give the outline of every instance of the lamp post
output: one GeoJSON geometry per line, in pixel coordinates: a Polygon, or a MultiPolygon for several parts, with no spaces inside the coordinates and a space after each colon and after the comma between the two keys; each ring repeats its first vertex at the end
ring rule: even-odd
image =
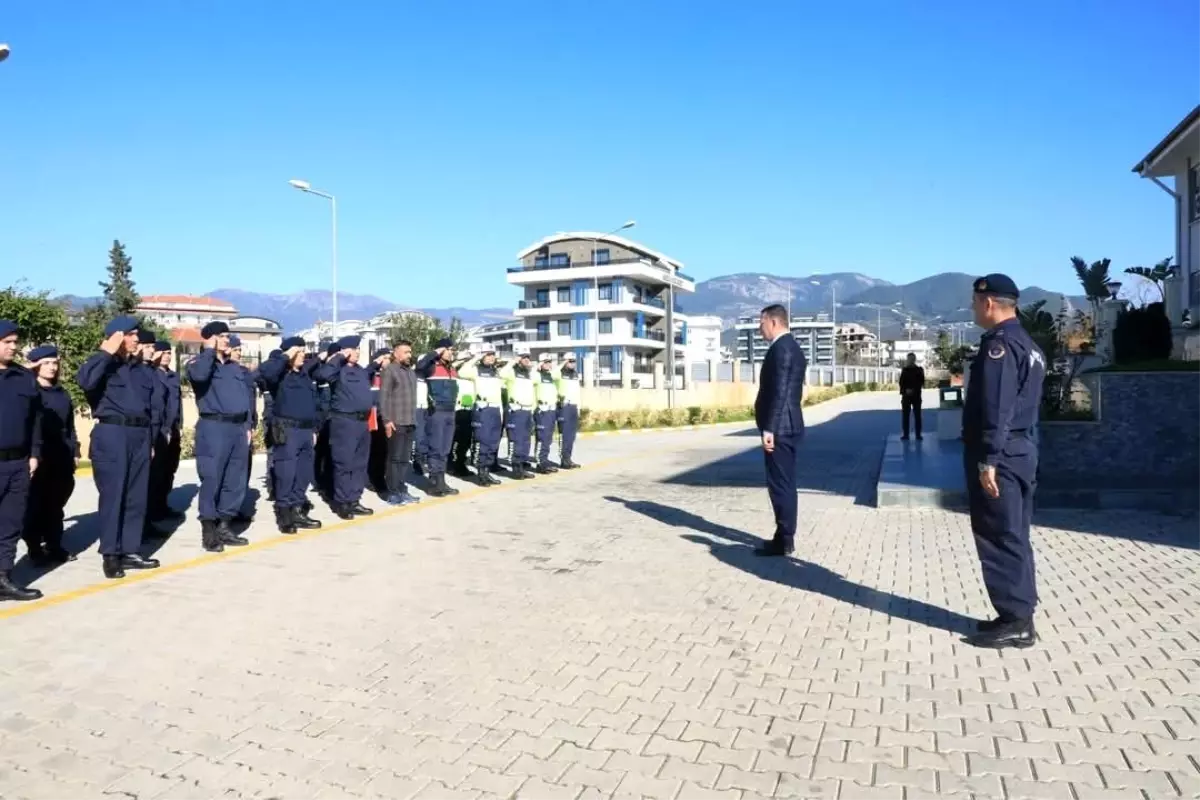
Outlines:
{"type": "Polygon", "coordinates": [[[595,364],[594,374],[595,386],[600,387],[600,343],[599,320],[599,283],[597,257],[598,241],[602,238],[633,227],[637,224],[635,220],[629,220],[619,227],[599,237],[592,238],[592,265],[594,276],[595,305],[594,312],[595,336],[594,348],[595,364]]]}
{"type": "Polygon", "coordinates": [[[288,182],[293,187],[303,192],[327,199],[331,202],[332,222],[332,335],[335,341],[337,337],[338,315],[338,296],[337,281],[338,269],[337,246],[337,210],[336,199],[334,195],[312,188],[308,181],[293,179],[288,182]]]}
{"type": "Polygon", "coordinates": [[[10,54],[10,46],[6,43],[0,43],[0,62],[2,62],[8,58],[10,54]]]}

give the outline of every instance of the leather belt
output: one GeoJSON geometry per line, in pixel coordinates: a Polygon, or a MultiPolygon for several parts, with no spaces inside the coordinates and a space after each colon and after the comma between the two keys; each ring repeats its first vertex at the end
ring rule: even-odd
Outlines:
{"type": "Polygon", "coordinates": [[[331,414],[340,418],[353,419],[357,421],[367,421],[369,415],[369,411],[355,412],[331,411],[331,414]]]}
{"type": "Polygon", "coordinates": [[[101,424],[140,428],[147,428],[151,425],[149,419],[142,417],[102,416],[97,418],[97,422],[101,424]]]}
{"type": "Polygon", "coordinates": [[[246,422],[249,416],[246,412],[238,414],[202,413],[199,415],[201,419],[209,421],[214,421],[237,424],[241,424],[246,422]]]}
{"type": "Polygon", "coordinates": [[[6,462],[23,460],[30,458],[30,450],[23,448],[10,448],[6,449],[0,449],[0,461],[6,462]]]}

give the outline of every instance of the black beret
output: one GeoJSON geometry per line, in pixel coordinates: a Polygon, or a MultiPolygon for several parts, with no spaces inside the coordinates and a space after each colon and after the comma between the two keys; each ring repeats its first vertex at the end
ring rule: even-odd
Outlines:
{"type": "Polygon", "coordinates": [[[283,351],[279,349],[274,349],[268,354],[268,358],[274,358],[278,356],[283,356],[283,351]]]}
{"type": "Polygon", "coordinates": [[[341,348],[340,341],[334,341],[328,345],[327,350],[327,355],[331,356],[339,352],[341,348]]]}
{"type": "Polygon", "coordinates": [[[5,319],[0,319],[0,338],[5,338],[19,332],[19,327],[15,322],[5,319]]]}
{"type": "Polygon", "coordinates": [[[155,352],[167,352],[171,350],[171,345],[169,341],[163,340],[159,340],[155,342],[155,346],[154,348],[155,352]]]}
{"type": "Polygon", "coordinates": [[[219,321],[214,321],[205,325],[201,330],[201,337],[206,340],[222,334],[229,333],[229,327],[225,322],[219,321]]]}
{"type": "Polygon", "coordinates": [[[138,344],[156,344],[156,336],[151,330],[139,329],[138,334],[138,344]]]}
{"type": "Polygon", "coordinates": [[[974,293],[987,294],[1010,298],[1015,300],[1019,298],[1019,290],[1014,281],[1006,275],[998,273],[993,273],[979,278],[974,282],[973,289],[974,293]]]}
{"type": "Polygon", "coordinates": [[[242,342],[239,336],[233,334],[228,337],[228,344],[230,348],[239,348],[242,346],[242,342]]]}
{"type": "Polygon", "coordinates": [[[451,339],[447,337],[448,338],[443,338],[438,341],[435,349],[444,348],[453,348],[453,343],[451,339]]]}
{"type": "Polygon", "coordinates": [[[281,342],[280,349],[282,351],[296,347],[305,348],[305,340],[300,336],[292,336],[285,339],[281,342]]]}
{"type": "Polygon", "coordinates": [[[26,359],[30,362],[35,362],[49,358],[59,358],[58,349],[53,345],[42,345],[33,349],[26,355],[26,359]]]}
{"type": "Polygon", "coordinates": [[[118,333],[128,334],[131,333],[139,328],[140,322],[133,316],[124,315],[115,318],[108,323],[103,331],[106,338],[118,333]]]}
{"type": "Polygon", "coordinates": [[[378,348],[372,353],[371,360],[375,360],[383,356],[387,355],[391,355],[391,348],[378,348]]]}
{"type": "Polygon", "coordinates": [[[361,337],[356,335],[348,335],[338,340],[337,345],[338,350],[358,348],[361,342],[361,337]]]}

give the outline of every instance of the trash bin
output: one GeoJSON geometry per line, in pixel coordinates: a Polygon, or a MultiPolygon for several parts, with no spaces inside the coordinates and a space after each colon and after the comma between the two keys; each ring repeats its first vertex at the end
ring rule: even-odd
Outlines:
{"type": "Polygon", "coordinates": [[[952,386],[939,387],[939,406],[937,418],[938,439],[944,441],[953,441],[959,439],[962,429],[963,399],[962,387],[952,386]]]}

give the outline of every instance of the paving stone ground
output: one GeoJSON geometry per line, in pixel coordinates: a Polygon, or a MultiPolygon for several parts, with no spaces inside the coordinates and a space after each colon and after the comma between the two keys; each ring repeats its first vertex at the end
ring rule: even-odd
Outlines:
{"type": "MultiPolygon", "coordinates": [[[[960,643],[961,635],[989,612],[965,515],[942,511],[878,510],[869,505],[883,435],[898,423],[892,396],[856,395],[808,410],[812,430],[802,451],[799,561],[755,560],[748,548],[772,527],[754,435],[733,428],[585,440],[578,452],[590,468],[288,539],[274,536],[265,515],[249,532],[258,545],[224,558],[204,557],[191,519],[162,549],[160,573],[114,588],[101,582],[95,552],[37,581],[52,602],[13,614],[14,604],[0,605],[0,795],[4,798],[681,798],[1141,798],[1200,797],[1200,557],[1197,518],[1082,512],[1039,515],[1035,536],[1042,596],[1039,647],[1023,651],[978,651],[960,643]]],[[[95,494],[85,479],[71,507],[86,514],[95,494]]]]}

